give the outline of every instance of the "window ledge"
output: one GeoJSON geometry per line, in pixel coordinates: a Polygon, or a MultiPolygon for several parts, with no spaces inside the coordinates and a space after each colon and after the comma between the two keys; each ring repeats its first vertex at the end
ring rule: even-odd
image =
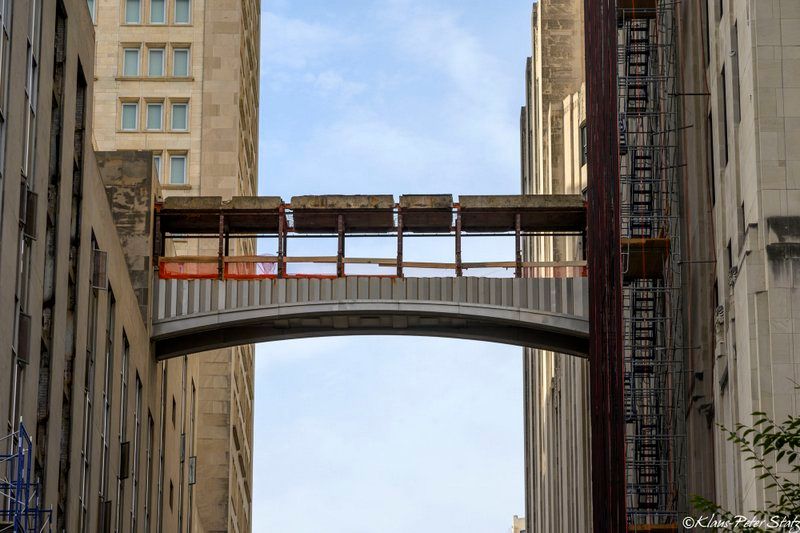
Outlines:
{"type": "Polygon", "coordinates": [[[178,184],[162,183],[161,188],[165,190],[191,190],[192,186],[189,184],[178,184]]]}
{"type": "Polygon", "coordinates": [[[154,77],[146,76],[118,76],[114,78],[117,81],[128,81],[151,82],[162,82],[166,81],[175,82],[192,82],[196,80],[193,76],[184,77],[174,76],[152,76],[154,77]]]}

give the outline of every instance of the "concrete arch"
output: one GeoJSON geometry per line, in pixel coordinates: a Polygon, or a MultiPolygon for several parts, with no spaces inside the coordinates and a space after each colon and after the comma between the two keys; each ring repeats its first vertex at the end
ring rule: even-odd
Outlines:
{"type": "Polygon", "coordinates": [[[539,348],[585,357],[588,352],[588,321],[586,317],[586,279],[440,278],[376,278],[354,277],[329,280],[290,279],[245,281],[191,280],[157,280],[152,335],[155,357],[163,359],[195,352],[241,344],[298,338],[347,335],[410,335],[461,338],[539,348]]]}

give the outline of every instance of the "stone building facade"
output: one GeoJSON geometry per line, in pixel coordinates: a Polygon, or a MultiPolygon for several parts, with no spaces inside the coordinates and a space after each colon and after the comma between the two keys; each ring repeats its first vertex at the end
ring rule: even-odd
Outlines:
{"type": "MultiPolygon", "coordinates": [[[[800,162],[795,147],[800,139],[800,4],[783,0],[704,0],[676,3],[675,19],[679,107],[678,147],[681,188],[680,239],[681,315],[686,371],[686,495],[702,495],[739,514],[762,508],[776,496],[751,468],[740,451],[717,427],[753,422],[752,412],[763,411],[780,421],[800,410],[800,253],[800,162]]],[[[577,456],[571,451],[576,437],[589,446],[586,369],[561,356],[525,351],[526,449],[526,497],[529,531],[589,530],[588,456],[577,456]]],[[[581,79],[570,75],[570,58],[578,58],[584,35],[572,29],[581,22],[580,2],[542,0],[534,6],[534,53],[527,66],[527,101],[521,115],[522,189],[525,193],[576,192],[586,185],[585,170],[573,148],[582,145],[580,131],[568,132],[567,124],[581,124],[570,107],[583,117],[581,79]],[[565,185],[575,168],[581,168],[580,187],[565,185]]],[[[528,256],[550,261],[571,258],[572,245],[540,238],[545,243],[529,242],[528,256]]],[[[781,463],[777,470],[787,472],[790,465],[781,463]]]]}
{"type": "MultiPolygon", "coordinates": [[[[588,366],[585,360],[545,351],[526,349],[523,356],[525,419],[526,509],[527,531],[587,531],[591,510],[588,398],[588,366]]],[[[581,131],[585,120],[583,48],[583,0],[542,0],[534,4],[532,16],[532,54],[526,65],[526,104],[521,111],[521,189],[524,194],[581,194],[586,185],[586,170],[581,131]]],[[[524,251],[527,260],[564,262],[582,258],[582,244],[578,238],[541,236],[527,239],[524,251]]],[[[564,276],[581,275],[577,269],[565,267],[550,267],[527,270],[529,276],[564,276]]]]}
{"type": "MultiPolygon", "coordinates": [[[[697,282],[695,301],[688,305],[694,312],[690,320],[694,338],[688,338],[688,346],[697,346],[692,364],[694,370],[690,393],[689,492],[707,495],[728,509],[738,512],[761,509],[776,496],[756,475],[742,453],[713,426],[719,424],[732,428],[737,422],[752,423],[754,411],[763,411],[781,421],[800,410],[800,265],[800,155],[796,149],[800,142],[800,5],[791,1],[723,0],[682,7],[681,70],[684,74],[683,93],[708,93],[684,102],[684,123],[695,126],[686,132],[687,194],[696,205],[685,213],[692,248],[687,259],[697,282]]],[[[789,464],[780,463],[777,470],[788,473],[789,464]]]]}
{"type": "Polygon", "coordinates": [[[181,487],[194,481],[184,465],[193,463],[199,435],[197,419],[201,375],[182,374],[179,364],[169,369],[153,362],[149,340],[149,293],[151,285],[152,210],[159,193],[150,151],[94,152],[90,137],[94,122],[95,31],[86,1],[7,0],[0,2],[1,53],[0,86],[1,197],[0,238],[0,349],[7,351],[0,364],[0,408],[5,424],[3,454],[11,450],[23,425],[32,437],[35,453],[31,479],[41,485],[41,507],[52,509],[51,526],[55,531],[84,532],[137,531],[208,531],[183,506],[181,487]],[[184,406],[170,396],[177,374],[193,392],[184,406]]]}
{"type": "MultiPolygon", "coordinates": [[[[254,0],[88,0],[96,31],[96,72],[94,112],[104,119],[95,123],[92,140],[99,151],[148,150],[153,152],[154,170],[164,195],[233,197],[257,194],[257,153],[260,5],[254,0]]],[[[195,531],[250,531],[251,520],[254,351],[252,345],[219,350],[164,363],[168,386],[165,395],[168,405],[178,405],[180,433],[185,434],[194,415],[197,434],[192,448],[196,459],[196,485],[188,485],[189,463],[185,460],[176,473],[176,498],[185,518],[175,527],[184,527],[191,520],[195,531]],[[198,403],[196,413],[190,409],[194,397],[198,403]],[[197,391],[189,389],[194,381],[197,391]]],[[[194,240],[175,240],[175,251],[180,255],[216,255],[216,244],[194,240]]],[[[254,255],[253,241],[235,241],[232,253],[254,255]]]]}

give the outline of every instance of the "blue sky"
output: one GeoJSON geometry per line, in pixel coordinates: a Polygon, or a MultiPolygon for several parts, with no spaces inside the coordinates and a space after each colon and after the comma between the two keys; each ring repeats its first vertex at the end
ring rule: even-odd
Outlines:
{"type": "MultiPolygon", "coordinates": [[[[507,532],[514,514],[523,514],[521,349],[467,341],[403,337],[341,337],[269,343],[257,347],[254,467],[254,532],[291,533],[430,533],[449,530],[473,533],[507,532]]],[[[266,0],[262,2],[260,153],[260,193],[284,196],[333,193],[402,193],[509,194],[519,192],[519,109],[524,100],[523,70],[530,47],[530,0],[392,0],[304,1],[266,0]]],[[[513,244],[503,239],[466,241],[464,260],[513,259],[513,244]]],[[[452,260],[452,244],[422,239],[407,244],[407,260],[452,260]]],[[[349,256],[392,256],[393,242],[348,242],[349,256]]],[[[289,252],[298,255],[325,250],[331,243],[304,242],[289,252]]]]}

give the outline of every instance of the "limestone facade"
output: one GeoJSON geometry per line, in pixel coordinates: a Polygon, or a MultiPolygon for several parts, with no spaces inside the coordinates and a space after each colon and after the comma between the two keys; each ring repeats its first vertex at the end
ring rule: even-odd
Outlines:
{"type": "MultiPolygon", "coordinates": [[[[800,143],[800,4],[787,0],[727,0],[703,3],[707,13],[694,12],[706,22],[694,26],[706,30],[705,82],[710,96],[704,99],[702,110],[710,127],[708,168],[713,231],[706,253],[717,259],[713,273],[715,290],[714,343],[707,348],[702,377],[706,402],[712,401],[713,422],[732,428],[737,422],[753,423],[753,411],[763,411],[781,421],[800,410],[800,264],[800,156],[796,148],[800,143]]],[[[776,499],[774,490],[767,489],[737,448],[715,430],[714,434],[715,500],[735,512],[763,509],[767,501],[776,499]]],[[[780,463],[777,470],[788,473],[789,464],[780,463]]]]}
{"type": "MultiPolygon", "coordinates": [[[[762,508],[777,496],[759,480],[737,447],[726,439],[716,424],[732,428],[737,423],[753,423],[752,411],[763,411],[780,421],[800,410],[800,274],[800,157],[794,149],[800,142],[800,6],[793,0],[707,0],[675,4],[680,106],[681,232],[682,325],[687,369],[686,411],[686,495],[700,494],[739,514],[762,508]]],[[[568,468],[576,462],[567,452],[572,441],[563,441],[564,424],[580,420],[588,447],[588,425],[583,426],[588,406],[584,391],[589,389],[585,369],[569,370],[566,358],[525,352],[527,513],[529,531],[582,530],[589,526],[565,522],[571,516],[588,517],[589,501],[588,480],[568,468]]],[[[527,101],[521,116],[523,192],[557,192],[570,174],[569,155],[559,159],[551,154],[570,154],[566,119],[553,122],[553,117],[569,117],[569,103],[580,99],[579,81],[546,99],[552,87],[547,80],[569,73],[569,55],[555,45],[571,25],[548,17],[548,13],[567,13],[550,7],[558,2],[541,1],[534,10],[534,53],[527,66],[527,101]]],[[[552,245],[529,242],[528,256],[555,260],[570,257],[572,246],[563,247],[557,240],[552,245]]],[[[582,35],[569,37],[575,47],[582,46],[582,35]]],[[[778,464],[778,471],[788,471],[788,464],[778,464]]],[[[586,186],[584,166],[579,185],[586,186]]],[[[582,18],[575,12],[573,22],[582,18]]]]}
{"type": "MultiPolygon", "coordinates": [[[[526,529],[530,532],[561,531],[588,531],[591,514],[591,497],[589,467],[588,366],[585,360],[545,351],[526,349],[523,355],[525,431],[526,529]]],[[[521,189],[524,194],[581,194],[586,185],[586,170],[581,133],[585,117],[583,30],[583,0],[542,0],[534,5],[532,17],[532,55],[526,66],[526,104],[521,111],[521,189]]],[[[542,237],[528,238],[524,251],[528,261],[569,261],[582,258],[582,243],[574,237],[542,237]]],[[[538,268],[525,273],[530,276],[572,276],[580,273],[570,268],[538,268]]]]}
{"type": "MultiPolygon", "coordinates": [[[[95,116],[100,117],[92,132],[96,150],[152,150],[153,167],[164,195],[210,195],[226,197],[257,194],[257,140],[260,4],[254,0],[89,0],[96,32],[95,116]]],[[[168,409],[177,404],[179,434],[185,434],[190,423],[195,427],[196,484],[189,485],[189,459],[180,463],[175,473],[176,506],[182,509],[171,531],[250,531],[251,527],[254,350],[251,345],[202,354],[164,363],[167,386],[164,396],[168,409]]],[[[190,240],[174,242],[176,254],[216,254],[216,246],[190,240]]],[[[232,253],[254,254],[251,241],[236,241],[232,253]]]]}
{"type": "MultiPolygon", "coordinates": [[[[51,508],[53,531],[88,532],[204,530],[192,525],[181,504],[181,472],[195,452],[197,397],[193,395],[186,406],[167,400],[168,390],[178,390],[173,382],[182,378],[179,364],[177,377],[154,362],[149,343],[149,294],[151,283],[152,209],[160,190],[153,176],[152,153],[139,151],[94,153],[90,140],[93,126],[95,35],[86,0],[52,2],[19,0],[0,2],[0,29],[6,38],[2,46],[0,136],[2,140],[0,242],[0,348],[6,352],[0,364],[0,411],[5,422],[4,437],[24,425],[31,435],[36,452],[32,477],[41,483],[42,507],[51,508]]],[[[196,390],[200,380],[187,374],[187,389],[196,390]]],[[[13,437],[2,440],[4,454],[13,443],[13,437]]]]}

